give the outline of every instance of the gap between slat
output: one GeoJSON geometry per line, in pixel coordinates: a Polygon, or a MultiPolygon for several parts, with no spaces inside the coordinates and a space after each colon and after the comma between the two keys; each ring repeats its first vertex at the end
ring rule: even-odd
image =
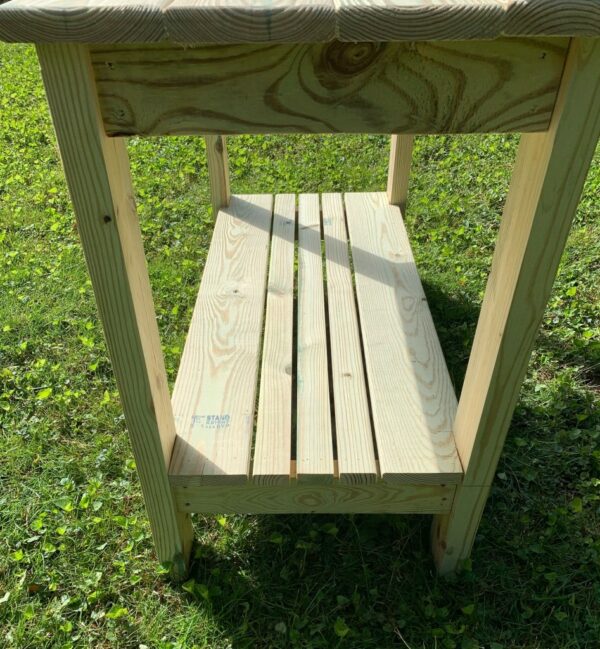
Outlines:
{"type": "Polygon", "coordinates": [[[330,309],[328,299],[328,263],[325,242],[325,237],[323,215],[323,195],[319,195],[320,202],[319,217],[320,238],[323,281],[324,309],[326,339],[327,357],[328,383],[331,423],[332,450],[334,465],[334,476],[339,479],[338,462],[338,451],[336,427],[336,412],[334,396],[332,356],[331,336],[330,321],[330,309]]]}

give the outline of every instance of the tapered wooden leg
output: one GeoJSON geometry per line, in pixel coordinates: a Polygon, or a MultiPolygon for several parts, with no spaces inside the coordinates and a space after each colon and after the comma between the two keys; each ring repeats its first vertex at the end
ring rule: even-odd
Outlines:
{"type": "Polygon", "coordinates": [[[572,39],[550,128],[547,132],[522,135],[492,265],[454,426],[455,440],[465,472],[463,486],[457,490],[451,514],[436,517],[433,528],[433,551],[439,572],[446,573],[454,570],[469,554],[517,400],[535,338],[552,286],[600,131],[600,40],[572,39]]]}
{"type": "Polygon", "coordinates": [[[403,213],[405,213],[407,198],[414,137],[413,135],[391,135],[391,141],[388,173],[387,192],[389,204],[398,205],[403,213]]]}
{"type": "Polygon", "coordinates": [[[186,571],[192,537],[190,517],[177,511],[167,472],[175,437],[175,429],[165,369],[130,176],[129,165],[124,139],[110,139],[105,135],[99,111],[96,89],[87,47],[75,44],[38,45],[38,55],[65,171],[77,219],[77,224],[103,325],[119,390],[158,556],[161,561],[171,562],[173,578],[182,578],[186,571]]]}
{"type": "Polygon", "coordinates": [[[230,189],[227,151],[225,137],[221,135],[205,135],[207,156],[207,160],[213,212],[215,218],[220,208],[229,205],[230,199],[230,189]]]}

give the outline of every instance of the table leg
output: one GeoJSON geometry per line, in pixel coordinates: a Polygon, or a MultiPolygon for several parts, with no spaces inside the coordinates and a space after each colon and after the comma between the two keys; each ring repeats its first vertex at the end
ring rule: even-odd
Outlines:
{"type": "Polygon", "coordinates": [[[94,77],[87,48],[77,44],[38,45],[40,64],[81,239],[113,365],[159,560],[171,562],[173,578],[181,578],[185,575],[192,537],[190,517],[177,511],[167,472],[175,436],[175,428],[164,364],[130,175],[129,164],[124,140],[106,137],[100,114],[94,77]]]}
{"type": "Polygon", "coordinates": [[[406,206],[414,140],[414,135],[391,135],[390,155],[388,172],[387,193],[390,204],[399,205],[404,217],[406,206]]]}
{"type": "Polygon", "coordinates": [[[435,561],[441,573],[451,572],[469,555],[527,367],[529,357],[545,309],[600,131],[600,40],[572,39],[549,131],[522,135],[511,184],[503,215],[494,257],[454,425],[455,440],[465,472],[463,486],[458,487],[451,514],[435,516],[432,538],[435,561]]]}
{"type": "Polygon", "coordinates": [[[229,205],[231,195],[230,190],[228,160],[225,136],[219,135],[209,135],[205,136],[210,187],[213,212],[213,219],[217,216],[219,209],[229,205]]]}

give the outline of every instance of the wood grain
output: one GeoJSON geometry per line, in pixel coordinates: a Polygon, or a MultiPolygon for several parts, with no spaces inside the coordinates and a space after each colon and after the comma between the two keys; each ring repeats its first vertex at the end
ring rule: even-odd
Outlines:
{"type": "Polygon", "coordinates": [[[444,514],[434,516],[431,529],[431,543],[433,558],[439,574],[446,575],[460,569],[462,564],[470,555],[490,490],[490,486],[471,486],[457,485],[451,510],[444,514]]]}
{"type": "Polygon", "coordinates": [[[377,474],[364,368],[363,364],[360,337],[350,265],[342,194],[322,194],[323,227],[326,257],[327,291],[327,302],[329,318],[329,336],[331,352],[331,380],[333,385],[337,455],[339,478],[342,482],[355,483],[374,482],[377,474]]]}
{"type": "MultiPolygon", "coordinates": [[[[493,479],[535,338],[543,315],[591,160],[600,134],[600,40],[575,39],[572,43],[551,127],[547,133],[522,136],[508,196],[504,210],[491,270],[462,391],[454,428],[456,442],[465,470],[465,486],[487,490],[493,479]]],[[[472,506],[464,505],[459,494],[451,520],[435,523],[444,532],[440,537],[441,548],[434,549],[440,571],[453,570],[461,559],[468,555],[477,526],[466,526],[465,520],[479,520],[485,503],[485,497],[472,498],[472,506]]]]}
{"type": "Polygon", "coordinates": [[[15,42],[77,41],[82,42],[148,42],[165,40],[186,43],[216,42],[223,43],[268,42],[325,42],[334,39],[351,42],[404,41],[408,42],[491,39],[507,36],[600,36],[600,7],[597,0],[334,0],[153,0],[13,0],[0,5],[0,39],[15,42]]]}
{"type": "Polygon", "coordinates": [[[522,137],[502,220],[494,257],[466,375],[455,425],[457,446],[466,468],[465,484],[490,485],[528,362],[529,357],[552,287],[558,266],[600,132],[600,41],[577,40],[573,42],[551,129],[547,133],[522,137]]]}
{"type": "Polygon", "coordinates": [[[237,45],[182,48],[168,45],[93,46],[92,55],[106,131],[111,135],[278,133],[293,132],[444,133],[538,131],[548,128],[564,63],[568,40],[555,39],[509,39],[481,42],[417,43],[342,43],[291,45],[237,45]]]}
{"type": "Polygon", "coordinates": [[[206,145],[206,151],[213,215],[215,218],[220,209],[229,205],[231,194],[229,177],[228,158],[225,138],[220,135],[208,135],[205,137],[206,145]]]}
{"type": "Polygon", "coordinates": [[[397,207],[388,205],[386,193],[358,194],[345,194],[346,211],[351,244],[362,336],[381,475],[388,482],[420,483],[461,482],[462,471],[452,434],[456,405],[456,398],[418,274],[400,211],[397,207]]]}
{"type": "Polygon", "coordinates": [[[178,483],[173,486],[177,502],[182,511],[225,514],[244,513],[260,514],[303,513],[419,513],[426,514],[448,512],[454,496],[455,486],[411,485],[388,485],[384,483],[351,485],[340,483],[314,486],[295,484],[288,486],[262,486],[214,487],[185,485],[178,483]]]}
{"type": "Polygon", "coordinates": [[[297,385],[297,475],[299,481],[330,482],[333,478],[333,455],[326,330],[321,242],[321,224],[318,194],[300,194],[299,198],[298,269],[297,385]]]}
{"type": "Polygon", "coordinates": [[[587,35],[591,36],[600,34],[600,5],[596,0],[380,0],[337,0],[337,37],[342,41],[376,41],[380,40],[401,41],[433,41],[491,39],[505,36],[556,35],[564,36],[587,35]]]}
{"type": "Polygon", "coordinates": [[[166,36],[163,8],[168,4],[170,0],[12,0],[0,6],[0,39],[9,42],[33,42],[37,43],[64,42],[98,43],[149,42],[163,40],[166,36]]]}
{"type": "Polygon", "coordinates": [[[174,0],[165,11],[166,27],[171,39],[176,42],[193,43],[238,43],[261,42],[325,42],[333,39],[335,35],[336,18],[333,0],[174,0]]]}
{"type": "Polygon", "coordinates": [[[253,431],[257,376],[263,318],[272,209],[272,195],[237,195],[232,197],[230,205],[219,212],[172,398],[177,434],[177,438],[170,467],[170,474],[197,477],[202,484],[233,484],[248,481],[250,454],[253,431]]]}
{"type": "Polygon", "coordinates": [[[414,137],[410,135],[392,135],[391,140],[387,187],[388,200],[390,204],[397,205],[400,209],[404,216],[407,198],[413,147],[414,141],[414,137]]]}
{"type": "Polygon", "coordinates": [[[394,40],[405,41],[482,39],[489,39],[501,36],[505,16],[506,2],[502,0],[409,0],[337,0],[337,18],[338,38],[343,41],[363,41],[394,40]]]}
{"type": "Polygon", "coordinates": [[[295,194],[275,196],[268,285],[257,426],[252,474],[254,483],[268,485],[289,483],[290,472],[292,433],[292,392],[293,346],[294,255],[296,213],[295,194]]]}
{"type": "Polygon", "coordinates": [[[184,577],[193,531],[188,516],[178,514],[166,472],[176,436],[165,369],[134,198],[125,143],[105,136],[101,122],[88,52],[80,45],[39,45],[38,51],[43,77],[66,176],[77,219],[77,228],[80,235],[117,382],[159,560],[173,562],[173,577],[184,577]]]}
{"type": "Polygon", "coordinates": [[[586,36],[592,37],[600,35],[600,3],[596,0],[513,0],[508,3],[503,29],[503,33],[510,36],[529,36],[539,34],[549,35],[586,36]]]}

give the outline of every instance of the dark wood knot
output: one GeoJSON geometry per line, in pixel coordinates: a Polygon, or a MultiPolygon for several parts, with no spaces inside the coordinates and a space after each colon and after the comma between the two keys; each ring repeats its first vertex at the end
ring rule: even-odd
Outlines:
{"type": "Polygon", "coordinates": [[[341,81],[347,80],[373,68],[374,64],[385,49],[385,44],[379,43],[364,42],[354,43],[332,42],[323,47],[320,66],[320,77],[323,84],[330,87],[339,86],[341,81]]]}

